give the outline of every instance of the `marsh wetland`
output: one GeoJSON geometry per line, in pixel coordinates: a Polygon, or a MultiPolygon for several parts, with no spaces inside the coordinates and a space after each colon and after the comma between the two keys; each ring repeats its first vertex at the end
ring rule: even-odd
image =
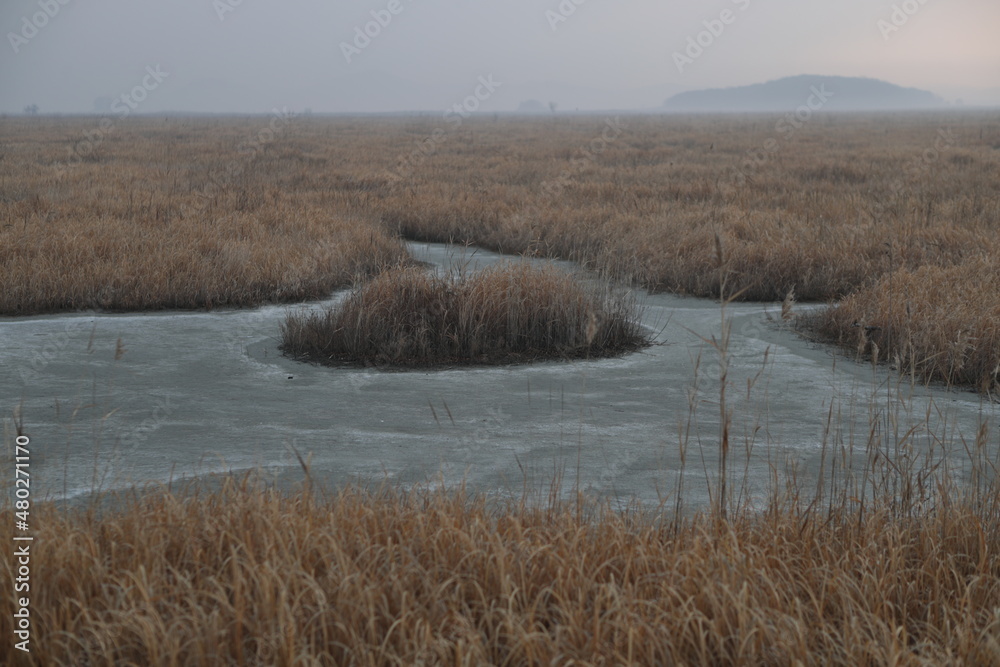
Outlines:
{"type": "Polygon", "coordinates": [[[261,118],[143,119],[126,122],[84,157],[73,150],[89,119],[6,119],[0,127],[0,384],[7,446],[30,433],[41,568],[70,573],[37,603],[44,625],[75,639],[48,643],[49,659],[211,664],[218,635],[227,659],[294,664],[296,655],[387,664],[412,661],[535,662],[599,655],[612,662],[741,662],[923,663],[1000,661],[1000,401],[1000,117],[971,112],[948,114],[823,114],[777,143],[771,116],[475,118],[427,149],[435,122],[417,118],[302,118],[265,142],[254,141],[261,118]],[[442,605],[422,604],[421,587],[431,586],[442,605]],[[92,593],[106,585],[124,591],[112,601],[92,593]],[[348,347],[326,347],[334,333],[351,339],[348,347]],[[97,510],[97,491],[118,500],[97,510]]]}

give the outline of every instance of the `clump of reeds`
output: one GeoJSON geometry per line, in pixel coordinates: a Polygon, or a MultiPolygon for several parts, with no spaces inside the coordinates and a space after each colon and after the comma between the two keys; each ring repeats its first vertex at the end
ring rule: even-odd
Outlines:
{"type": "Polygon", "coordinates": [[[414,267],[389,270],[356,287],[340,305],[318,313],[290,314],[282,325],[282,350],[293,357],[328,364],[352,363],[404,366],[456,363],[512,363],[547,358],[578,358],[617,355],[647,344],[632,298],[626,293],[584,284],[560,269],[506,262],[469,275],[451,274],[445,278],[414,267]]]}
{"type": "MultiPolygon", "coordinates": [[[[662,518],[641,511],[617,512],[589,502],[494,503],[466,491],[417,491],[344,489],[331,496],[306,491],[283,493],[246,479],[226,482],[219,490],[182,494],[159,492],[124,498],[113,509],[68,511],[41,504],[32,509],[31,586],[32,654],[14,650],[10,595],[0,616],[0,663],[52,665],[214,665],[593,664],[789,664],[866,665],[996,664],[1000,659],[1000,535],[995,515],[957,503],[903,517],[874,507],[862,515],[848,506],[815,512],[775,502],[762,514],[738,514],[723,522],[709,512],[688,519],[662,518]]],[[[17,563],[8,548],[0,558],[0,587],[13,592],[17,563]]],[[[6,506],[0,516],[10,526],[14,509],[6,506]]]]}
{"type": "Polygon", "coordinates": [[[968,258],[964,263],[951,267],[924,266],[915,270],[903,270],[849,296],[833,306],[806,320],[807,325],[826,337],[870,359],[889,362],[905,373],[911,373],[922,380],[931,380],[975,388],[984,393],[1000,394],[1000,265],[991,255],[968,258]]]}

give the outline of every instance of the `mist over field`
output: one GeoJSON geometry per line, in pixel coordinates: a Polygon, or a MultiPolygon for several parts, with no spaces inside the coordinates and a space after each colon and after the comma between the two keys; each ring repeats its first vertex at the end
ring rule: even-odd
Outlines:
{"type": "Polygon", "coordinates": [[[492,112],[555,108],[559,110],[655,110],[677,92],[755,84],[801,74],[871,78],[929,91],[951,105],[1000,105],[1000,53],[993,30],[1000,24],[1000,6],[990,0],[803,3],[790,0],[722,0],[712,3],[664,3],[651,0],[562,0],[452,3],[441,0],[372,0],[350,3],[297,0],[281,4],[231,0],[127,1],[11,0],[0,7],[0,29],[5,38],[0,66],[0,112],[16,113],[33,104],[43,113],[107,113],[111,102],[143,85],[148,67],[160,68],[168,77],[130,110],[136,113],[186,112],[267,113],[274,107],[317,112],[442,111],[476,93],[479,76],[492,76],[499,86],[477,102],[477,111],[492,112]]]}

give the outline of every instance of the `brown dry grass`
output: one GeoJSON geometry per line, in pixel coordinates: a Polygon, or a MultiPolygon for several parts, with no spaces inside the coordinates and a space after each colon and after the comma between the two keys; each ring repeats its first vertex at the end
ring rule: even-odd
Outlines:
{"type": "MultiPolygon", "coordinates": [[[[848,505],[824,514],[773,501],[768,510],[721,521],[709,514],[677,521],[634,510],[622,513],[584,502],[498,505],[464,490],[436,492],[346,489],[323,499],[308,492],[283,494],[247,480],[186,496],[158,492],[121,501],[117,510],[67,512],[45,505],[33,509],[31,614],[33,633],[31,657],[12,649],[11,602],[4,602],[0,620],[0,661],[10,665],[208,665],[615,664],[1000,665],[1000,531],[996,505],[948,504],[912,515],[877,506],[859,514],[848,505]]],[[[12,590],[14,568],[7,549],[0,565],[0,588],[12,590]]],[[[1,513],[8,526],[12,520],[10,508],[1,513]]]]}
{"type": "MultiPolygon", "coordinates": [[[[89,159],[67,164],[67,151],[96,121],[75,119],[37,124],[7,118],[0,126],[3,155],[0,167],[0,314],[17,315],[77,309],[131,310],[212,308],[320,298],[364,275],[406,258],[402,244],[372,225],[362,223],[318,191],[298,191],[272,179],[269,171],[277,164],[299,164],[278,141],[257,153],[238,150],[241,139],[252,134],[253,124],[208,122],[193,129],[183,122],[124,123],[99,144],[89,159]]],[[[297,170],[287,165],[286,177],[294,178],[297,170]]]]}
{"type": "Polygon", "coordinates": [[[622,132],[598,154],[587,156],[591,140],[601,138],[603,123],[595,118],[554,119],[521,126],[478,124],[440,149],[377,202],[382,218],[408,236],[426,239],[466,241],[509,252],[551,255],[573,259],[653,287],[711,297],[718,296],[718,276],[713,263],[715,233],[720,235],[730,255],[729,287],[747,300],[780,301],[793,286],[800,301],[833,299],[872,284],[890,268],[886,242],[897,248],[896,267],[955,263],[982,247],[996,257],[1000,210],[1000,150],[1000,122],[994,115],[818,117],[789,136],[775,132],[775,117],[718,118],[622,117],[622,132]],[[748,153],[758,152],[771,139],[779,147],[757,166],[747,165],[748,153]]]}
{"type": "Polygon", "coordinates": [[[505,363],[551,358],[576,358],[615,355],[641,347],[645,342],[633,305],[625,293],[601,293],[598,287],[587,287],[568,274],[553,267],[536,268],[526,263],[505,263],[468,275],[436,276],[420,269],[406,268],[387,271],[355,289],[341,304],[322,313],[290,314],[283,324],[281,350],[294,357],[329,364],[349,362],[370,365],[410,366],[449,363],[505,363]]]}
{"type": "Polygon", "coordinates": [[[1000,291],[967,278],[985,265],[1000,266],[1000,120],[995,113],[945,115],[819,116],[789,135],[776,132],[776,117],[763,115],[740,118],[621,118],[623,131],[598,154],[587,152],[603,131],[601,119],[554,119],[499,133],[484,122],[442,146],[417,169],[412,169],[378,205],[383,219],[406,235],[422,239],[467,241],[503,251],[565,257],[649,287],[709,297],[719,296],[721,275],[713,254],[717,234],[727,251],[726,292],[748,300],[780,301],[793,290],[799,301],[834,300],[849,296],[867,307],[839,310],[840,329],[824,327],[819,332],[832,340],[845,339],[844,324],[861,317],[875,325],[889,320],[884,280],[891,271],[944,282],[910,289],[911,314],[897,327],[909,351],[894,350],[929,379],[994,390],[1000,351],[1000,291]]]}
{"type": "MultiPolygon", "coordinates": [[[[873,289],[888,272],[963,265],[973,257],[1000,262],[1000,122],[995,113],[816,116],[790,133],[777,116],[714,117],[584,117],[468,119],[457,129],[436,119],[291,119],[267,142],[256,141],[270,119],[130,119],[120,122],[83,157],[60,169],[97,119],[2,119],[0,132],[0,314],[20,314],[78,308],[136,309],[250,304],[317,297],[403,258],[392,236],[465,241],[508,252],[558,256],[654,288],[718,297],[720,275],[712,258],[716,234],[728,250],[727,288],[742,299],[780,301],[792,288],[800,301],[836,299],[873,289]]],[[[925,291],[931,311],[968,313],[967,319],[988,321],[1000,303],[996,291],[970,297],[959,287],[925,291]]],[[[972,357],[998,357],[992,333],[976,337],[972,357]]],[[[940,339],[958,340],[965,325],[955,323],[940,339]]],[[[918,350],[933,360],[949,354],[943,347],[918,350]]],[[[964,275],[959,269],[935,274],[944,280],[964,275]]],[[[956,376],[933,371],[935,379],[963,382],[956,376]]]]}
{"type": "MultiPolygon", "coordinates": [[[[5,314],[83,307],[167,307],[172,276],[195,276],[179,294],[193,305],[254,302],[254,261],[213,262],[247,235],[246,251],[306,257],[296,281],[325,280],[325,289],[402,258],[399,246],[384,230],[566,257],[651,285],[717,296],[721,274],[713,258],[715,233],[726,249],[727,290],[752,298],[847,298],[838,325],[892,323],[884,349],[896,345],[904,368],[977,382],[996,356],[996,285],[1000,125],[993,116],[816,117],[743,179],[726,176],[775,133],[773,119],[626,119],[627,130],[591,161],[576,150],[603,131],[599,119],[468,122],[400,182],[389,174],[407,142],[428,137],[435,121],[314,120],[297,125],[247,161],[238,155],[241,139],[267,124],[262,120],[124,122],[81,163],[61,173],[55,166],[93,121],[3,120],[0,173],[0,280],[5,314]],[[131,283],[98,298],[119,264],[141,266],[154,279],[126,299],[131,283]],[[923,170],[908,170],[946,124],[954,127],[956,140],[923,170]],[[559,189],[542,188],[565,170],[572,176],[559,189]],[[216,251],[196,262],[198,244],[216,251]]],[[[841,487],[809,504],[776,492],[763,512],[710,512],[679,520],[579,503],[499,506],[476,494],[346,490],[321,500],[307,492],[286,495],[246,482],[184,496],[167,493],[122,499],[115,510],[73,512],[38,503],[31,510],[33,655],[13,650],[11,595],[0,609],[0,662],[46,664],[553,664],[1000,664],[1000,492],[994,484],[996,462],[978,460],[971,495],[916,470],[929,499],[894,478],[904,466],[872,450],[887,475],[869,486],[841,487]]],[[[272,266],[258,293],[299,299],[272,266]]],[[[8,548],[0,562],[0,589],[14,590],[15,563],[8,548]]],[[[982,430],[973,456],[984,457],[989,434],[982,430]]],[[[7,503],[0,515],[11,526],[13,509],[7,503]]]]}
{"type": "Polygon", "coordinates": [[[995,256],[971,257],[959,265],[947,267],[926,266],[885,277],[874,286],[851,295],[811,319],[810,326],[829,338],[870,357],[890,361],[905,373],[911,373],[922,380],[942,380],[950,384],[975,388],[985,394],[1000,396],[1000,289],[1000,262],[995,256]]]}

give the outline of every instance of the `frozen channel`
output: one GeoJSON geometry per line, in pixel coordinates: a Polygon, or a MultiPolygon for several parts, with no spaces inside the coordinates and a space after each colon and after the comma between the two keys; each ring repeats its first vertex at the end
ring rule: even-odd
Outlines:
{"type": "MultiPolygon", "coordinates": [[[[289,310],[322,308],[342,298],[342,292],[323,302],[232,311],[125,314],[81,313],[0,319],[0,395],[6,448],[13,449],[13,413],[18,408],[32,443],[32,497],[66,498],[148,482],[257,468],[288,483],[304,476],[293,449],[310,460],[312,478],[335,486],[349,481],[448,484],[464,482],[477,491],[519,494],[523,488],[544,489],[558,476],[566,494],[578,488],[625,503],[636,498],[646,504],[670,497],[682,478],[687,507],[707,502],[706,478],[714,477],[719,438],[718,357],[706,340],[719,335],[721,315],[716,301],[637,292],[643,320],[657,344],[621,358],[501,367],[394,372],[372,369],[319,367],[286,359],[277,349],[279,325],[289,310]]],[[[732,458],[737,487],[759,496],[774,470],[796,469],[803,477],[818,471],[823,447],[864,449],[873,422],[903,433],[916,424],[910,443],[948,454],[959,474],[965,469],[963,439],[970,444],[984,421],[989,429],[989,446],[996,450],[998,407],[969,392],[911,386],[888,369],[854,361],[829,347],[812,344],[774,321],[781,307],[773,304],[733,304],[726,311],[732,319],[728,397],[732,411],[732,458]],[[887,426],[885,407],[896,421],[887,426]]],[[[461,264],[472,270],[503,258],[491,252],[436,244],[410,244],[412,255],[443,270],[461,264]]]]}

